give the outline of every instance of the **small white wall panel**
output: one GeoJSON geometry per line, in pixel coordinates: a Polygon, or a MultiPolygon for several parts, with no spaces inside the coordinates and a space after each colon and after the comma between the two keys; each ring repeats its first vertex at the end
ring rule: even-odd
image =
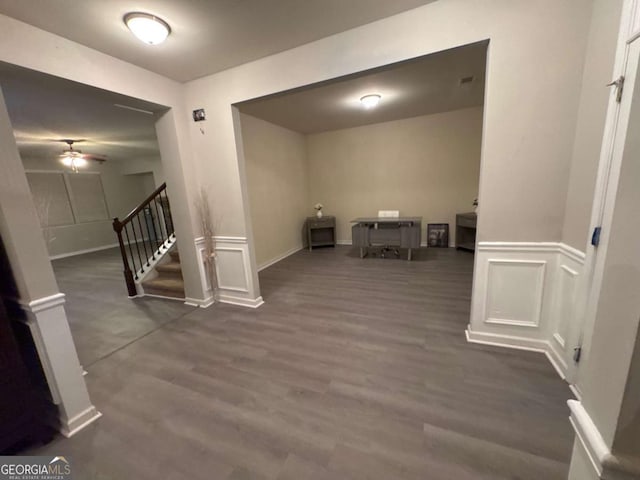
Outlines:
{"type": "Polygon", "coordinates": [[[544,289],[545,261],[493,260],[489,260],[487,279],[487,289],[485,315],[485,323],[517,326],[522,327],[539,327],[544,289]]]}
{"type": "Polygon", "coordinates": [[[558,300],[556,308],[556,328],[553,337],[563,350],[570,336],[570,331],[574,309],[576,285],[578,273],[565,265],[561,265],[559,271],[559,276],[557,288],[558,300]]]}
{"type": "Polygon", "coordinates": [[[219,289],[243,292],[248,292],[248,284],[245,261],[244,248],[217,247],[216,250],[217,257],[216,266],[219,289]]]}

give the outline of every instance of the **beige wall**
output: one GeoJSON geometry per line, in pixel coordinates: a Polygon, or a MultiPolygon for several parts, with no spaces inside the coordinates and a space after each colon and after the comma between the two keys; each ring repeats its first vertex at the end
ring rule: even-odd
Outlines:
{"type": "MultiPolygon", "coordinates": [[[[351,220],[360,216],[375,216],[379,210],[399,210],[402,216],[422,216],[424,230],[427,223],[450,223],[450,245],[455,242],[455,213],[473,211],[472,203],[478,192],[483,111],[480,107],[310,135],[307,144],[310,180],[310,204],[323,203],[326,214],[337,216],[337,237],[339,241],[351,241],[351,220]]],[[[423,243],[427,236],[423,230],[423,243]]]]}
{"type": "Polygon", "coordinates": [[[560,241],[567,185],[591,7],[587,0],[516,2],[508,0],[446,0],[425,6],[186,84],[187,109],[206,108],[205,136],[198,129],[202,126],[191,123],[190,128],[195,157],[202,166],[214,161],[219,168],[199,172],[225,201],[227,219],[222,227],[225,234],[242,236],[248,234],[243,221],[241,197],[242,182],[235,143],[231,105],[238,102],[469,43],[489,39],[482,172],[479,192],[482,214],[479,220],[479,238],[488,241],[560,241]]]}
{"type": "Polygon", "coordinates": [[[302,248],[302,227],[305,217],[312,213],[308,193],[308,173],[304,135],[242,113],[241,124],[251,216],[255,245],[256,263],[260,267],[292,251],[302,248]]]}
{"type": "Polygon", "coordinates": [[[564,223],[561,241],[584,252],[589,236],[590,218],[606,114],[607,104],[611,90],[605,85],[612,80],[616,44],[623,0],[596,0],[594,4],[582,82],[579,111],[567,193],[564,223]]]}
{"type": "MultiPolygon", "coordinates": [[[[112,217],[122,218],[127,214],[146,197],[148,187],[142,175],[121,175],[120,166],[114,162],[106,162],[101,165],[95,164],[88,167],[85,171],[100,172],[101,178],[110,219],[106,220],[54,227],[50,228],[49,254],[54,257],[71,253],[116,244],[117,239],[112,227],[112,217]]],[[[22,162],[25,170],[50,171],[64,172],[56,160],[45,160],[24,158],[22,162]]]]}

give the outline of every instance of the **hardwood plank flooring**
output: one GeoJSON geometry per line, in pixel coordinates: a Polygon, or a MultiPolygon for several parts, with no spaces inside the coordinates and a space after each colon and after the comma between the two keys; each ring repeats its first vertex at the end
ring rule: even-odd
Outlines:
{"type": "MultiPolygon", "coordinates": [[[[71,459],[78,479],[266,479],[270,480],[447,479],[566,479],[573,440],[566,403],[571,393],[542,354],[468,344],[463,333],[469,318],[473,255],[449,249],[421,250],[414,261],[360,257],[348,247],[299,252],[260,273],[264,305],[256,310],[221,304],[205,309],[171,311],[168,305],[158,328],[90,365],[87,379],[92,398],[105,417],[70,439],[59,439],[30,453],[64,455],[71,459]]],[[[90,311],[93,300],[87,295],[75,312],[90,311]]],[[[123,321],[135,321],[135,313],[127,310],[123,321]]],[[[154,314],[145,307],[143,317],[153,322],[154,314]]],[[[77,328],[73,334],[82,336],[85,331],[77,328]]]]}
{"type": "Polygon", "coordinates": [[[122,271],[123,267],[118,247],[106,250],[55,260],[52,263],[60,291],[66,294],[65,308],[80,361],[85,368],[95,362],[182,315],[195,309],[180,302],[173,302],[151,297],[128,299],[122,271]]]}

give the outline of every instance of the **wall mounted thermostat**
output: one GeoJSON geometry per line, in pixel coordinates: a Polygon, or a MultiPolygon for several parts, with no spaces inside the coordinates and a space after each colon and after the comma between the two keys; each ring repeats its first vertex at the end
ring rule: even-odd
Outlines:
{"type": "Polygon", "coordinates": [[[201,109],[197,109],[192,111],[193,116],[193,120],[196,122],[206,120],[205,111],[202,107],[201,109]]]}

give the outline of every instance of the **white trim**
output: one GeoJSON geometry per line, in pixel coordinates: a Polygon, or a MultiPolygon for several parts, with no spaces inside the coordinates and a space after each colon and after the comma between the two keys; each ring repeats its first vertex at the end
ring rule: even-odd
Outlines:
{"type": "Polygon", "coordinates": [[[247,298],[230,295],[227,295],[222,293],[218,293],[217,298],[218,302],[252,308],[257,308],[264,304],[262,297],[260,296],[255,299],[247,299],[247,298]]]}
{"type": "Polygon", "coordinates": [[[102,413],[97,410],[93,405],[84,411],[67,421],[65,425],[61,427],[60,432],[67,438],[71,437],[86,427],[102,417],[102,413]]]}
{"type": "Polygon", "coordinates": [[[304,249],[305,247],[301,245],[293,248],[278,256],[258,266],[257,271],[259,272],[275,264],[296,253],[304,249]]]}
{"type": "Polygon", "coordinates": [[[542,314],[547,261],[535,260],[503,259],[495,259],[489,258],[487,261],[487,267],[485,283],[486,287],[483,316],[484,323],[510,326],[534,328],[539,328],[542,314]],[[516,320],[504,318],[497,318],[489,317],[488,307],[487,305],[491,290],[491,284],[490,279],[492,265],[533,266],[542,267],[541,272],[537,273],[538,277],[536,286],[537,298],[535,309],[533,313],[533,320],[516,320]]]}
{"type": "Polygon", "coordinates": [[[581,402],[569,399],[567,403],[571,411],[570,418],[570,422],[575,430],[576,436],[581,444],[598,476],[602,475],[604,462],[610,455],[610,451],[596,426],[587,412],[584,408],[581,402]]]}
{"type": "Polygon", "coordinates": [[[64,304],[65,302],[65,293],[57,293],[50,296],[37,299],[32,301],[28,303],[21,303],[22,306],[27,309],[33,313],[37,313],[51,309],[64,304]]]}
{"type": "Polygon", "coordinates": [[[472,331],[469,325],[465,331],[466,338],[469,343],[474,343],[492,346],[543,353],[547,353],[547,342],[543,340],[509,335],[481,332],[472,331]]]}
{"type": "Polygon", "coordinates": [[[218,267],[218,262],[215,263],[216,267],[216,274],[218,281],[218,289],[223,290],[245,293],[249,293],[248,285],[248,281],[250,274],[248,270],[248,266],[245,257],[245,248],[226,247],[222,247],[216,246],[216,252],[226,251],[227,252],[236,252],[240,254],[240,258],[242,258],[244,279],[243,280],[245,287],[223,286],[221,276],[218,267]]]}
{"type": "MultiPolygon", "coordinates": [[[[118,247],[119,245],[117,242],[112,244],[105,245],[92,248],[75,251],[66,253],[49,256],[49,260],[54,260],[90,253],[118,247]]],[[[57,227],[47,227],[50,228],[59,228],[57,227]]],[[[71,226],[75,226],[78,224],[74,224],[71,226]]]]}
{"type": "Polygon", "coordinates": [[[479,252],[484,251],[515,252],[533,252],[537,253],[546,252],[554,253],[558,251],[560,247],[560,243],[556,242],[478,242],[477,249],[479,252]]]}
{"type": "Polygon", "coordinates": [[[467,342],[472,343],[496,347],[535,352],[544,354],[554,368],[561,379],[565,379],[564,371],[559,363],[559,359],[554,356],[554,352],[547,341],[515,336],[472,331],[468,326],[465,332],[467,342]]]}
{"type": "Polygon", "coordinates": [[[559,243],[559,252],[574,261],[581,265],[584,265],[586,258],[585,252],[579,250],[564,243],[559,243]]]}
{"type": "Polygon", "coordinates": [[[548,360],[554,368],[559,376],[562,380],[566,380],[566,376],[567,366],[566,364],[551,345],[548,341],[547,344],[547,349],[544,353],[548,360]]]}
{"type": "Polygon", "coordinates": [[[184,304],[190,306],[203,308],[207,308],[215,303],[215,296],[210,296],[203,300],[188,297],[184,299],[184,304]]]}
{"type": "MultiPolygon", "coordinates": [[[[214,236],[215,241],[217,242],[235,244],[247,244],[247,238],[239,236],[214,236]]],[[[198,237],[196,240],[196,244],[199,241],[204,241],[203,237],[198,237]]]]}

